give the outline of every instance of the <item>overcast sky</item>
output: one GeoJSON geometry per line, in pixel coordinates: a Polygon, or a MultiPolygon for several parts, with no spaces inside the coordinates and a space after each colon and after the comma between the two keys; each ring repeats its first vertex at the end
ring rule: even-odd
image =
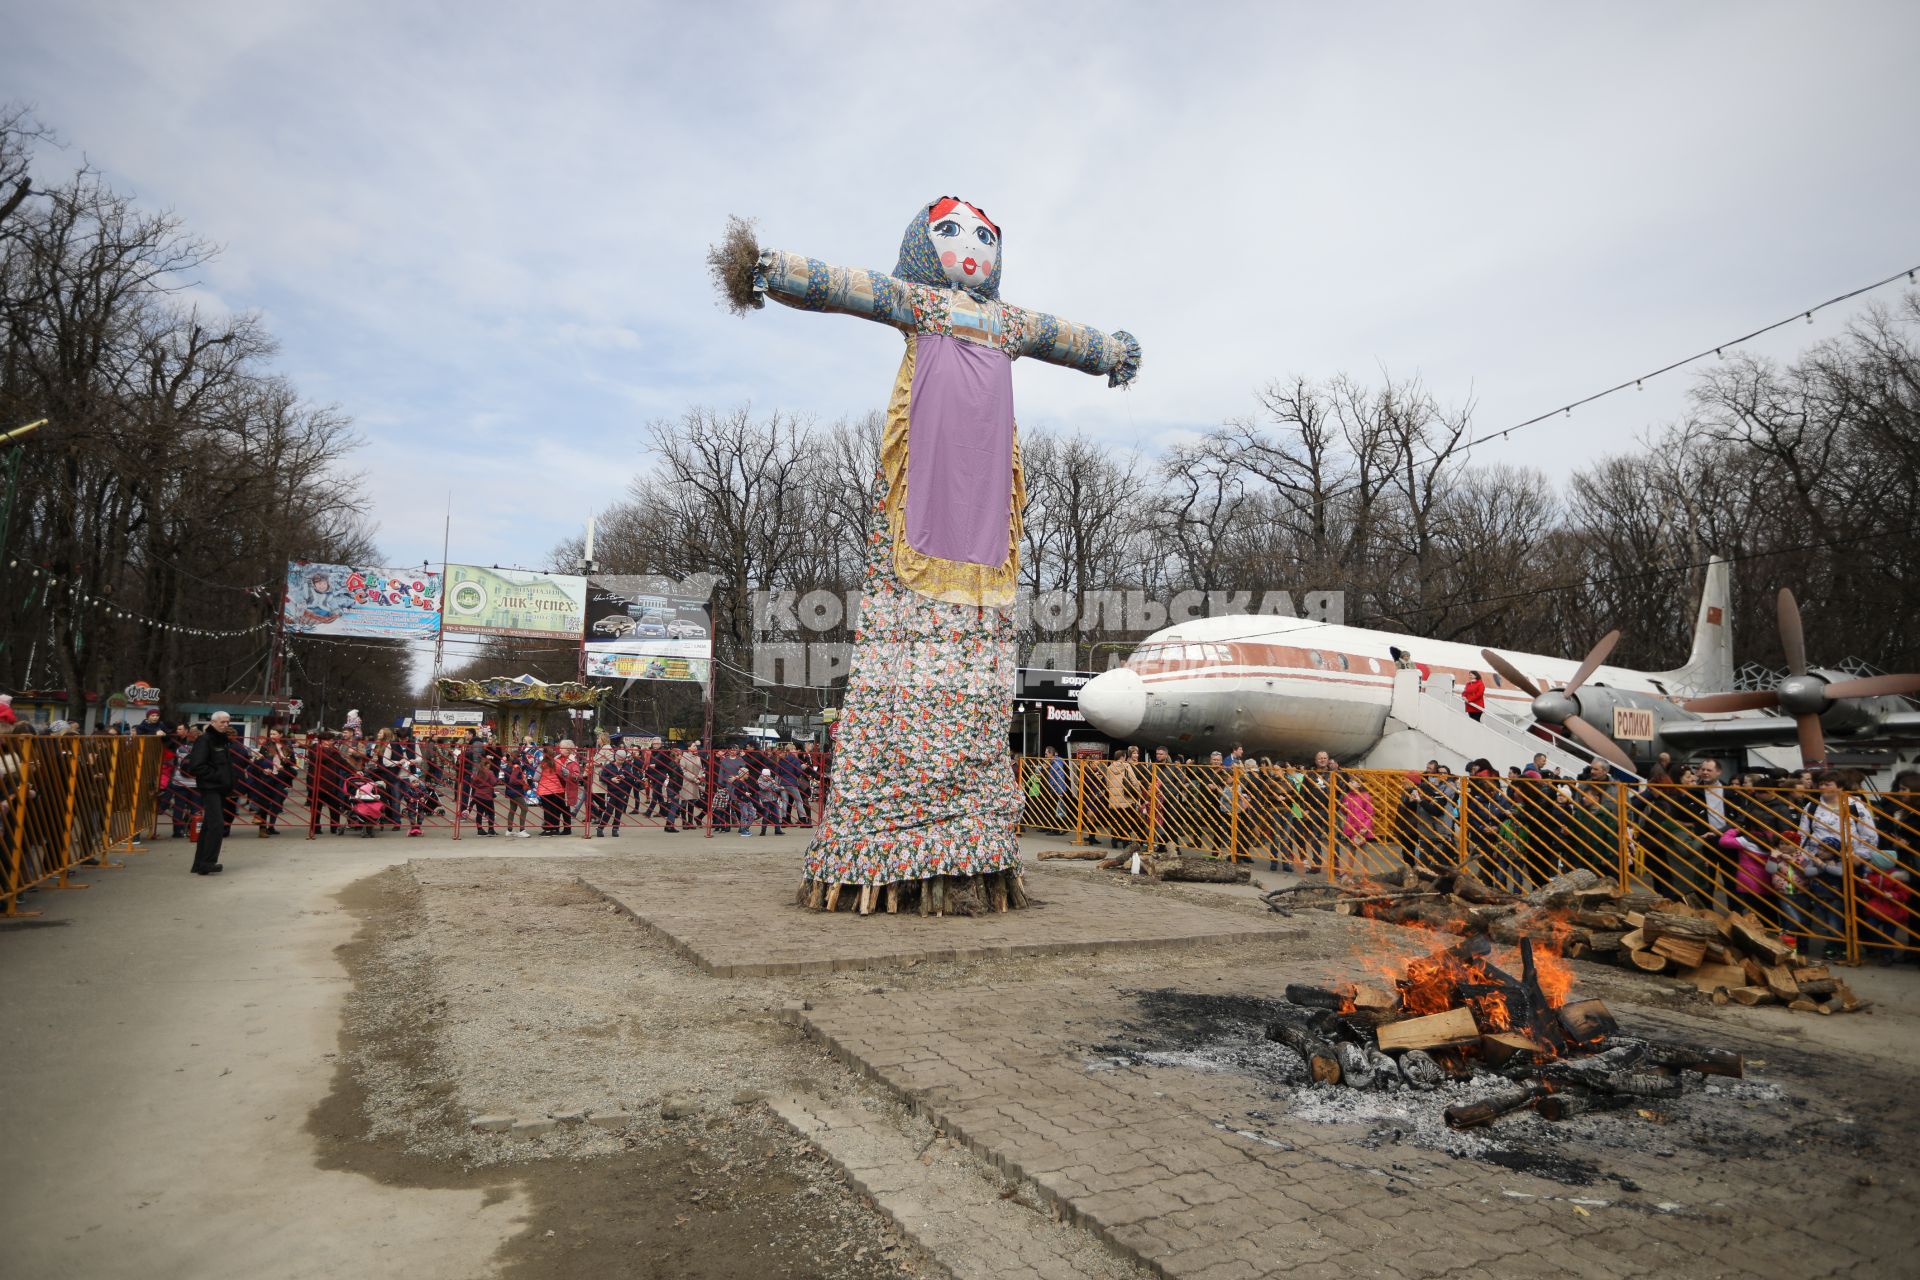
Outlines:
{"type": "MultiPolygon", "coordinates": [[[[296,385],[356,419],[383,552],[396,564],[439,558],[444,503],[454,493],[453,560],[535,564],[642,467],[641,425],[694,404],[786,409],[825,422],[881,406],[899,357],[899,338],[874,325],[772,307],[739,320],[717,307],[702,256],[730,213],[758,217],[762,242],[845,264],[888,269],[915,206],[947,193],[979,203],[1006,231],[1004,297],[1141,338],[1145,370],[1133,391],[1027,360],[1015,368],[1023,428],[1072,430],[1145,451],[1251,409],[1253,389],[1275,375],[1419,373],[1443,399],[1477,398],[1477,427],[1504,426],[1920,261],[1918,3],[1398,4],[647,4],[63,2],[15,6],[0,44],[0,98],[20,98],[119,184],[225,246],[203,282],[210,303],[263,313],[296,385]]],[[[1668,378],[1482,451],[1556,476],[1682,410],[1685,379],[1668,378]]],[[[1843,325],[1843,314],[1755,345],[1782,356],[1843,325]]]]}

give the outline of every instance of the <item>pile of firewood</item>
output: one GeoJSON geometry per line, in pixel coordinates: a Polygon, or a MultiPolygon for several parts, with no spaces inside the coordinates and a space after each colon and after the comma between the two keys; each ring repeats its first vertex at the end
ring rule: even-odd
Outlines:
{"type": "Polygon", "coordinates": [[[1392,987],[1345,984],[1334,987],[1288,985],[1279,1017],[1266,1027],[1266,1035],[1299,1055],[1314,1086],[1429,1089],[1485,1071],[1506,1077],[1514,1087],[1446,1107],[1443,1117],[1454,1127],[1475,1127],[1528,1107],[1553,1120],[1683,1095],[1686,1072],[1743,1078],[1745,1061],[1735,1052],[1658,1043],[1618,1035],[1618,1023],[1599,999],[1552,1005],[1540,985],[1531,938],[1520,941],[1520,974],[1509,974],[1491,962],[1489,939],[1478,935],[1415,962],[1392,987]],[[1409,1008],[1429,1008],[1438,1001],[1450,1006],[1435,1012],[1411,1015],[1409,1008]]]}
{"type": "Polygon", "coordinates": [[[1650,973],[1674,975],[1720,1004],[1762,1005],[1777,1002],[1799,1012],[1856,1012],[1869,1007],[1823,965],[1800,964],[1792,947],[1750,915],[1686,906],[1644,889],[1618,890],[1584,868],[1558,876],[1522,896],[1495,888],[1463,871],[1435,874],[1409,868],[1385,877],[1348,876],[1333,884],[1300,885],[1263,895],[1271,909],[1316,908],[1515,945],[1525,937],[1570,958],[1581,957],[1650,973]]]}

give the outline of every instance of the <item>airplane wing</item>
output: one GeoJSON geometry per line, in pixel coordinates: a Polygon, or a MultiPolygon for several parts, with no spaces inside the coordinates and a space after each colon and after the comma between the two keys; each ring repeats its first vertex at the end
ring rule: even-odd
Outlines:
{"type": "Polygon", "coordinates": [[[1766,716],[1719,720],[1696,720],[1660,725],[1658,739],[1669,748],[1684,752],[1691,752],[1708,749],[1784,744],[1797,742],[1797,724],[1791,717],[1766,716]]]}
{"type": "MultiPolygon", "coordinates": [[[[1669,748],[1689,752],[1712,748],[1791,744],[1797,741],[1795,721],[1791,717],[1764,716],[1717,720],[1700,720],[1666,724],[1660,727],[1658,736],[1669,748]]],[[[1856,746],[1891,739],[1905,740],[1920,739],[1920,712],[1902,712],[1880,717],[1872,726],[1855,734],[1829,734],[1835,742],[1856,746]]]]}

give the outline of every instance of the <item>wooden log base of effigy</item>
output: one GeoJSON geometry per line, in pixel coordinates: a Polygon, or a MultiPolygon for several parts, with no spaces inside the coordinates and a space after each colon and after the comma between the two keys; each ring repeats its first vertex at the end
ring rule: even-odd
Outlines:
{"type": "Polygon", "coordinates": [[[916,914],[927,917],[974,916],[1003,913],[1031,905],[1022,875],[1011,870],[969,875],[941,875],[880,885],[843,884],[811,879],[802,881],[795,900],[802,908],[823,912],[847,912],[861,915],[882,914],[916,914]]]}

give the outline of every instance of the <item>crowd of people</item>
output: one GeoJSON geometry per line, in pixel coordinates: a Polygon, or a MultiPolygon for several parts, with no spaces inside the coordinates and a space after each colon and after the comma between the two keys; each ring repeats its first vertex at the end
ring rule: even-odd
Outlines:
{"type": "MultiPolygon", "coordinates": [[[[322,833],[370,838],[389,830],[419,836],[428,825],[452,825],[456,814],[479,837],[505,835],[516,838],[572,836],[579,821],[599,837],[619,837],[627,818],[659,819],[668,833],[712,824],[744,834],[784,834],[785,826],[811,824],[825,770],[820,757],[787,743],[769,750],[631,745],[604,732],[584,751],[570,739],[502,743],[477,730],[462,741],[418,740],[408,728],[382,728],[369,738],[351,719],[343,729],[319,729],[296,745],[274,728],[253,745],[225,732],[222,747],[231,760],[232,782],[221,789],[224,833],[250,815],[261,839],[279,834],[290,796],[306,803],[300,824],[322,833]]],[[[152,716],[167,746],[158,784],[175,839],[191,837],[208,808],[206,784],[191,761],[210,727],[160,725],[152,716]]]]}
{"type": "Polygon", "coordinates": [[[1482,758],[1457,773],[1434,759],[1415,772],[1345,770],[1324,751],[1308,763],[1250,757],[1242,748],[1193,759],[1128,747],[1104,759],[1069,762],[1051,748],[1021,762],[1022,824],[1040,830],[1082,831],[1123,850],[1249,855],[1302,874],[1324,873],[1329,857],[1341,868],[1399,860],[1440,872],[1464,868],[1495,888],[1521,893],[1552,876],[1583,867],[1610,883],[1627,873],[1675,901],[1749,911],[1771,928],[1808,936],[1808,955],[1823,956],[1827,939],[1844,937],[1845,845],[1856,859],[1852,891],[1866,950],[1887,959],[1910,940],[1912,886],[1920,874],[1920,772],[1903,773],[1887,793],[1865,793],[1861,776],[1832,771],[1723,777],[1719,762],[1678,763],[1664,755],[1644,780],[1625,781],[1597,759],[1578,777],[1561,776],[1543,754],[1503,772],[1482,758]]]}
{"type": "MultiPolygon", "coordinates": [[[[1717,760],[1682,762],[1663,754],[1643,779],[1623,780],[1597,759],[1577,778],[1560,776],[1543,753],[1503,772],[1482,758],[1457,773],[1435,759],[1409,774],[1345,769],[1324,750],[1308,762],[1250,756],[1242,747],[1193,759],[1130,745],[1105,759],[1068,761],[1053,748],[1018,761],[1024,828],[1088,833],[1122,850],[1249,855],[1302,874],[1397,860],[1436,871],[1464,868],[1493,887],[1518,893],[1564,871],[1585,867],[1609,882],[1627,874],[1675,900],[1748,911],[1770,927],[1805,937],[1813,958],[1844,933],[1850,905],[1864,949],[1885,959],[1913,943],[1913,884],[1920,875],[1920,772],[1903,772],[1886,793],[1868,791],[1861,776],[1834,771],[1724,776],[1717,760]]],[[[826,787],[826,758],[788,743],[761,749],[633,745],[602,732],[586,750],[569,740],[503,743],[475,730],[463,741],[419,740],[404,726],[365,734],[355,714],[340,731],[322,729],[297,740],[274,728],[247,742],[223,711],[203,725],[168,724],[156,709],[125,732],[159,737],[158,806],[176,839],[196,839],[195,874],[218,874],[221,841],[249,822],[262,840],[293,827],[363,838],[460,822],[479,837],[509,837],[566,837],[581,823],[596,837],[616,837],[637,820],[671,833],[704,827],[770,836],[814,821],[826,787]]],[[[77,725],[28,726],[0,699],[0,733],[78,737],[77,725]]]]}

